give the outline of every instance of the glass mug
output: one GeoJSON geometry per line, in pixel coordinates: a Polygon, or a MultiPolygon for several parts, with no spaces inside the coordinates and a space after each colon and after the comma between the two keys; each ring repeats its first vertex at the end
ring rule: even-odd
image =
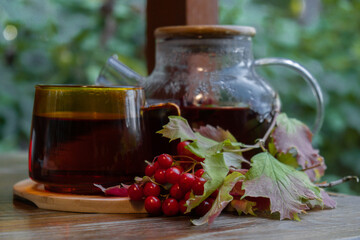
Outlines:
{"type": "Polygon", "coordinates": [[[157,153],[152,146],[161,136],[155,132],[168,122],[168,115],[180,115],[179,108],[174,103],[167,103],[146,107],[145,103],[144,90],[139,87],[112,87],[90,86],[60,85],[36,85],[29,151],[29,176],[35,181],[44,184],[46,190],[57,192],[83,194],[90,194],[99,192],[94,183],[110,186],[133,181],[134,177],[143,175],[145,164],[144,160],[151,160],[157,153]]]}

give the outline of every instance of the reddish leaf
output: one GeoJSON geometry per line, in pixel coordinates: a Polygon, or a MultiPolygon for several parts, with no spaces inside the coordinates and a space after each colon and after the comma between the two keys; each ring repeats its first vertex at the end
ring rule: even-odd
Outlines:
{"type": "Polygon", "coordinates": [[[329,208],[335,208],[336,206],[336,201],[331,198],[330,197],[325,191],[326,190],[321,189],[321,195],[323,199],[323,202],[324,206],[322,207],[329,208]]]}
{"type": "Polygon", "coordinates": [[[278,152],[282,154],[286,154],[290,153],[294,155],[294,149],[298,164],[304,169],[309,169],[304,172],[310,177],[311,181],[316,181],[323,175],[326,168],[323,157],[319,156],[319,151],[312,147],[312,134],[308,127],[304,124],[297,120],[288,118],[286,114],[283,113],[278,116],[277,121],[277,125],[272,133],[272,137],[274,141],[275,146],[278,152]],[[315,166],[318,167],[311,168],[315,166]]]}
{"type": "Polygon", "coordinates": [[[202,217],[191,222],[195,225],[201,225],[207,223],[207,221],[210,225],[215,219],[228,204],[229,203],[233,200],[233,198],[229,193],[236,183],[242,179],[244,179],[244,175],[238,172],[233,172],[225,178],[223,183],[219,190],[219,192],[210,210],[202,217]]]}
{"type": "Polygon", "coordinates": [[[121,186],[119,185],[107,188],[105,188],[98,184],[95,184],[93,185],[101,189],[105,194],[106,195],[113,196],[124,197],[128,197],[128,193],[127,189],[128,187],[127,185],[121,186]]]}
{"type": "Polygon", "coordinates": [[[245,191],[245,190],[242,189],[242,185],[243,181],[238,181],[240,182],[237,182],[231,191],[230,194],[231,195],[235,197],[242,197],[244,195],[245,191]]]}
{"type": "Polygon", "coordinates": [[[250,214],[254,216],[255,216],[254,209],[254,205],[255,207],[256,203],[248,200],[246,199],[241,200],[239,199],[235,199],[231,201],[231,206],[237,211],[239,215],[243,213],[246,214],[250,214]]]}
{"type": "Polygon", "coordinates": [[[227,130],[225,130],[218,126],[216,128],[210,125],[205,125],[207,126],[200,126],[200,128],[199,129],[195,129],[195,131],[199,133],[203,136],[209,138],[218,142],[221,142],[228,139],[232,142],[236,142],[236,140],[234,136],[227,130]]]}
{"type": "Polygon", "coordinates": [[[322,198],[322,200],[321,202],[315,201],[309,201],[308,206],[312,208],[319,206],[319,207],[324,208],[335,208],[336,206],[336,201],[335,201],[326,193],[324,189],[320,189],[320,193],[322,198]]]}
{"type": "MultiPolygon", "coordinates": [[[[265,152],[256,155],[251,159],[252,163],[251,169],[247,172],[246,177],[242,184],[245,191],[244,197],[259,197],[268,198],[270,201],[270,209],[272,213],[277,212],[280,214],[280,219],[295,219],[299,221],[298,214],[312,207],[317,206],[325,207],[328,203],[330,207],[334,204],[327,198],[327,194],[323,192],[311,182],[307,175],[302,172],[298,171],[292,167],[284,164],[275,159],[270,153],[265,152]]],[[[267,205],[265,202],[263,206],[267,205]]]]}

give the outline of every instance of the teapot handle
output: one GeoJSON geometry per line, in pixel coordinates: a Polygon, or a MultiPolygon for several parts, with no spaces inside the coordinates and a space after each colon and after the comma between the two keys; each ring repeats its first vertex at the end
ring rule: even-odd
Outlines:
{"type": "Polygon", "coordinates": [[[317,104],[317,112],[315,122],[313,128],[313,133],[316,134],[320,129],[323,123],[324,117],[324,104],[322,92],[320,87],[317,81],[303,66],[298,63],[288,59],[278,58],[261,58],[263,59],[259,59],[255,60],[254,64],[255,66],[276,65],[282,65],[290,68],[298,72],[308,84],[310,84],[312,91],[316,98],[317,104]]]}

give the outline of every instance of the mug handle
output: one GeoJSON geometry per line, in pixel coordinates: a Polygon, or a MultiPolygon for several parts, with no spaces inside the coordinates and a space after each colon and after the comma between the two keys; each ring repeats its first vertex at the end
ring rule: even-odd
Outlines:
{"type": "Polygon", "coordinates": [[[153,109],[160,109],[168,107],[166,108],[172,108],[176,111],[177,115],[177,116],[181,116],[181,112],[180,108],[177,104],[169,102],[165,103],[161,103],[147,106],[150,107],[153,109]]]}
{"type": "Polygon", "coordinates": [[[320,87],[317,81],[303,66],[298,63],[288,59],[278,58],[261,58],[263,59],[258,59],[254,61],[254,65],[257,66],[276,65],[280,65],[291,68],[292,69],[299,73],[306,82],[311,86],[313,94],[315,95],[317,103],[317,112],[313,128],[313,132],[314,134],[318,133],[323,123],[324,119],[324,104],[322,92],[320,87]]]}

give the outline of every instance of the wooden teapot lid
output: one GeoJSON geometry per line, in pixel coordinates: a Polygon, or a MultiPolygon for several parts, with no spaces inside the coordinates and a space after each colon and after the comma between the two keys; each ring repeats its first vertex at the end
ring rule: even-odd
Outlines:
{"type": "Polygon", "coordinates": [[[185,26],[169,26],[157,28],[155,31],[155,37],[158,38],[219,38],[235,36],[255,36],[256,32],[255,28],[247,26],[223,25],[187,25],[185,26]]]}

